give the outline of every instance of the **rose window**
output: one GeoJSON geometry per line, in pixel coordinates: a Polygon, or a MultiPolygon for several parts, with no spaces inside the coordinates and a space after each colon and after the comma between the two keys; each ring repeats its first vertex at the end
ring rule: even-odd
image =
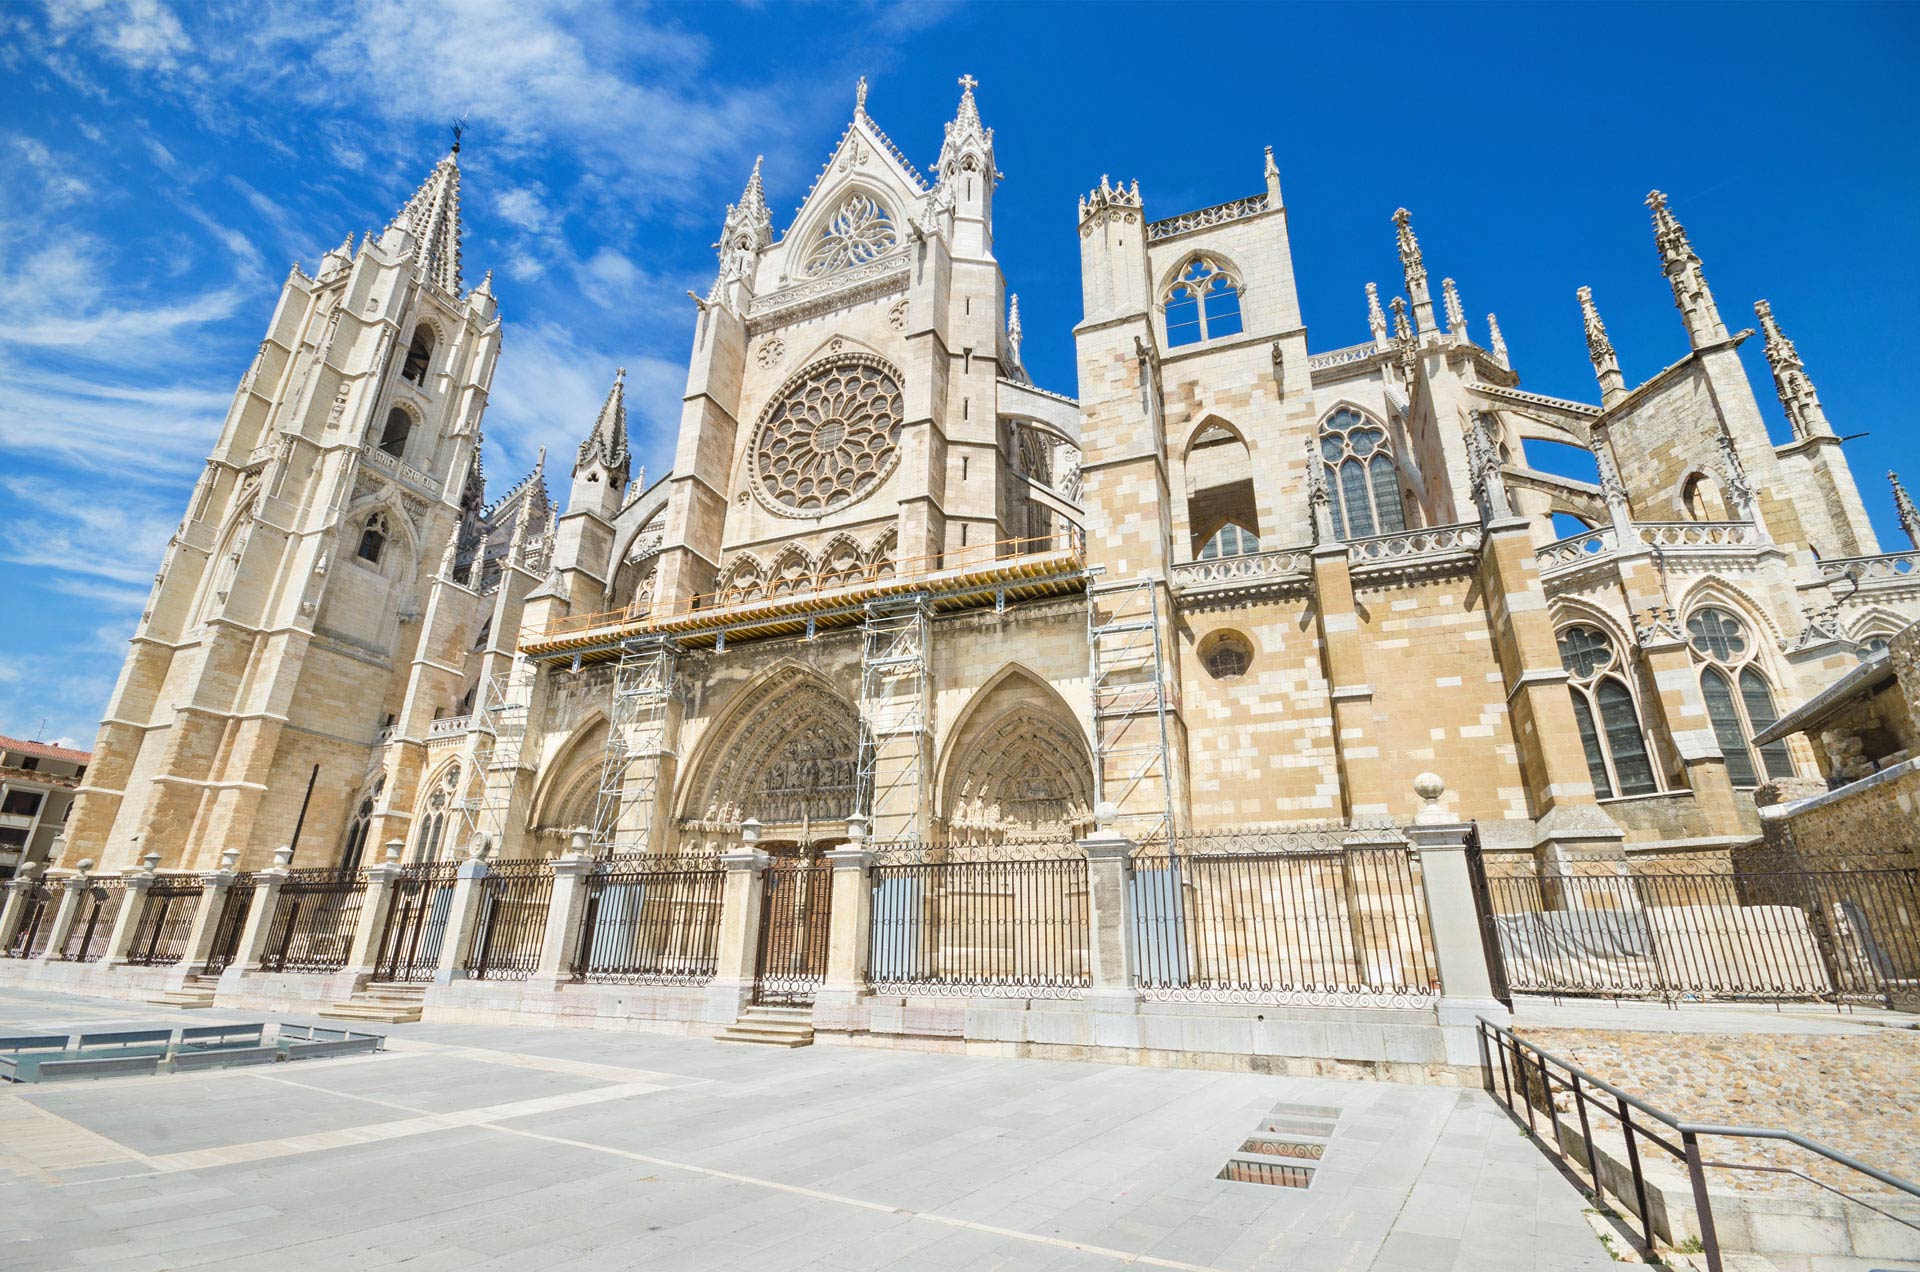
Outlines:
{"type": "Polygon", "coordinates": [[[886,478],[897,461],[897,442],[902,420],[903,395],[895,373],[877,358],[852,354],[809,369],[787,385],[762,417],[752,450],[755,492],[775,511],[785,515],[820,516],[864,499],[886,478]]]}
{"type": "Polygon", "coordinates": [[[893,250],[898,244],[898,234],[886,208],[873,198],[856,192],[845,199],[822,229],[801,271],[805,277],[820,277],[875,259],[893,250]]]}

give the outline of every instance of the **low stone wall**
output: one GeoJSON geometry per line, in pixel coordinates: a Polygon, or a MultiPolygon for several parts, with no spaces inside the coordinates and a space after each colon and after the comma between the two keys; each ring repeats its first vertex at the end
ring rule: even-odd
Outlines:
{"type": "Polygon", "coordinates": [[[1776,858],[1789,858],[1800,868],[1826,870],[1909,868],[1920,866],[1920,756],[1833,791],[1762,809],[1767,845],[1776,858]]]}

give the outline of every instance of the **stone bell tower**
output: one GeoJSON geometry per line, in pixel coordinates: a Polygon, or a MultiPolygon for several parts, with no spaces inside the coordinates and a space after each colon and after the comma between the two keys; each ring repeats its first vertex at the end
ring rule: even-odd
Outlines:
{"type": "Polygon", "coordinates": [[[478,452],[481,418],[498,351],[500,327],[489,279],[465,291],[461,271],[460,173],[456,143],[383,232],[327,252],[314,276],[292,268],[255,359],[243,377],[179,529],[171,539],[109,705],[69,832],[70,858],[93,857],[112,869],[157,851],[165,867],[212,867],[226,848],[240,848],[242,867],[267,864],[274,847],[293,843],[298,865],[333,863],[352,803],[380,785],[430,580],[459,522],[461,496],[478,452]]]}

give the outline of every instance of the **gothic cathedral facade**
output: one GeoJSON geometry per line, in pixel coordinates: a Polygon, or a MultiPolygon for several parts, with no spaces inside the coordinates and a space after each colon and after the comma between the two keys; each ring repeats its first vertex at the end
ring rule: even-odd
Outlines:
{"type": "MultiPolygon", "coordinates": [[[[672,471],[649,482],[633,471],[621,375],[574,457],[564,508],[549,495],[543,463],[489,503],[480,466],[481,423],[501,339],[490,279],[464,289],[457,144],[386,230],[292,274],[162,565],[113,695],[70,830],[66,859],[208,870],[231,848],[250,869],[290,844],[301,866],[490,855],[718,853],[744,842],[803,856],[859,836],[881,855],[1048,854],[1105,821],[1140,842],[1305,825],[1358,832],[1411,815],[1417,774],[1441,774],[1448,811],[1479,823],[1487,849],[1541,862],[1726,855],[1756,835],[1755,788],[1822,777],[1827,757],[1753,736],[1920,613],[1914,554],[1882,551],[1812,381],[1763,300],[1756,307],[1791,437],[1776,443],[1745,373],[1688,236],[1661,195],[1650,196],[1656,249],[1681,318],[1671,366],[1629,385],[1589,291],[1579,293],[1598,402],[1524,391],[1493,315],[1477,340],[1451,278],[1433,287],[1407,211],[1392,217],[1406,292],[1384,306],[1368,282],[1369,340],[1316,353],[1296,294],[1288,214],[1270,151],[1260,188],[1231,203],[1150,222],[1139,188],[1102,179],[1078,210],[1084,316],[1076,329],[1077,395],[1037,386],[1022,365],[1020,314],[994,255],[995,140],[967,80],[932,173],[921,174],[867,113],[865,96],[787,232],[777,236],[757,168],[724,220],[716,281],[698,307],[672,471]],[[1557,476],[1527,462],[1530,441],[1590,452],[1594,480],[1557,476]]],[[[1920,536],[1920,518],[1895,482],[1904,531],[1920,536]]]]}

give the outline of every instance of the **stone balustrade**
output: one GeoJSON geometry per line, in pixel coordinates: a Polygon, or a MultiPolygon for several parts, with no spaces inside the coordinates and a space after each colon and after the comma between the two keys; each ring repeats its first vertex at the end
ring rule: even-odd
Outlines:
{"type": "Polygon", "coordinates": [[[1864,589],[1868,588],[1909,587],[1920,583],[1920,551],[1903,552],[1826,560],[1818,562],[1822,580],[1851,579],[1864,589]]]}
{"type": "Polygon", "coordinates": [[[1329,370],[1340,366],[1363,362],[1382,352],[1381,348],[1370,341],[1308,356],[1309,372],[1329,370]]]}
{"type": "Polygon", "coordinates": [[[1369,536],[1348,541],[1350,559],[1356,564],[1394,562],[1478,552],[1482,540],[1482,531],[1479,523],[1461,523],[1393,534],[1369,536]]]}
{"type": "Polygon", "coordinates": [[[1685,521],[1681,522],[1635,522],[1640,543],[1664,549],[1718,549],[1761,546],[1761,536],[1752,521],[1685,521]]]}
{"type": "Polygon", "coordinates": [[[437,718],[430,723],[428,733],[429,741],[444,738],[452,738],[462,736],[468,732],[471,726],[471,715],[437,718]]]}
{"type": "Polygon", "coordinates": [[[1608,559],[1618,553],[1618,540],[1614,527],[1606,526],[1563,538],[1537,549],[1536,556],[1542,575],[1555,574],[1589,562],[1608,559]]]}
{"type": "Polygon", "coordinates": [[[1148,223],[1147,230],[1149,241],[1157,241],[1192,231],[1226,223],[1268,211],[1268,196],[1264,193],[1186,213],[1164,220],[1148,223]]]}
{"type": "Polygon", "coordinates": [[[1310,571],[1310,552],[1305,546],[1234,556],[1225,556],[1176,564],[1171,567],[1171,585],[1176,591],[1189,592],[1234,587],[1251,584],[1266,584],[1287,580],[1304,580],[1310,571]]]}

